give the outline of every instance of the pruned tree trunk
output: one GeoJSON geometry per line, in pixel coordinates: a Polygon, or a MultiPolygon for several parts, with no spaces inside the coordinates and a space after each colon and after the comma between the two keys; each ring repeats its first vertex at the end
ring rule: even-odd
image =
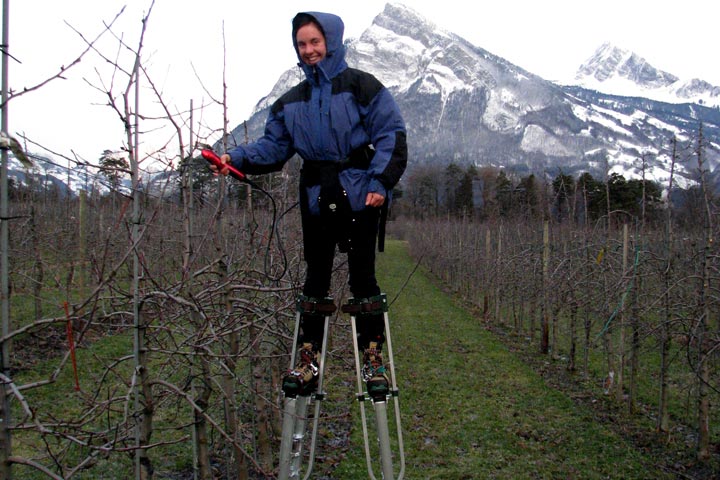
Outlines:
{"type": "MultiPolygon", "coordinates": [[[[673,272],[673,241],[672,208],[668,208],[666,212],[665,237],[665,267],[663,273],[664,295],[663,293],[664,313],[660,330],[660,367],[659,372],[660,382],[660,392],[658,402],[656,429],[662,432],[669,432],[669,410],[668,406],[669,396],[669,383],[668,379],[669,371],[671,341],[672,301],[670,293],[671,289],[673,272]]],[[[673,190],[674,169],[677,158],[677,140],[673,136],[670,175],[668,189],[668,198],[670,198],[673,190]]]]}
{"type": "Polygon", "coordinates": [[[87,244],[87,223],[88,225],[87,214],[88,209],[87,207],[88,199],[86,190],[81,190],[79,195],[78,218],[78,257],[80,266],[79,271],[79,286],[83,294],[88,282],[88,276],[87,253],[88,249],[87,244]]]}
{"type": "Polygon", "coordinates": [[[640,371],[640,307],[639,303],[640,299],[640,292],[642,284],[642,277],[634,274],[633,303],[631,321],[631,336],[630,371],[630,383],[628,391],[628,406],[631,413],[635,413],[638,388],[638,382],[640,371]]]}
{"type": "MultiPolygon", "coordinates": [[[[584,318],[583,325],[584,329],[583,344],[584,342],[582,373],[584,378],[587,378],[589,374],[589,360],[591,345],[591,336],[592,320],[590,314],[589,299],[592,298],[592,287],[590,281],[586,281],[585,284],[587,288],[583,290],[586,300],[586,304],[584,308],[584,318]]],[[[585,253],[584,258],[586,267],[591,269],[592,261],[592,257],[590,253],[590,247],[588,243],[587,230],[585,230],[583,238],[583,248],[585,253]]],[[[585,207],[587,210],[587,202],[585,207]]]]}
{"type": "MultiPolygon", "coordinates": [[[[498,271],[500,267],[501,262],[503,253],[503,229],[501,224],[498,228],[497,243],[497,250],[495,258],[496,269],[494,270],[498,271]]],[[[497,321],[501,321],[500,309],[501,307],[501,294],[502,296],[501,282],[496,282],[497,286],[494,293],[495,311],[495,318],[497,321]]]]}
{"type": "Polygon", "coordinates": [[[34,258],[33,292],[34,300],[35,320],[41,319],[43,315],[42,298],[42,294],[44,282],[44,273],[43,262],[40,250],[36,221],[36,214],[34,204],[30,210],[30,239],[32,246],[34,258]]]}
{"type": "MultiPolygon", "coordinates": [[[[483,318],[486,322],[489,318],[491,289],[489,285],[490,273],[488,268],[484,268],[486,281],[483,290],[483,318]]],[[[487,260],[487,265],[490,266],[491,250],[491,232],[489,228],[485,231],[485,257],[487,260]]]]}
{"type": "Polygon", "coordinates": [[[702,276],[700,290],[698,299],[699,303],[696,337],[698,355],[696,364],[698,379],[698,427],[697,456],[700,461],[707,461],[710,457],[710,400],[709,396],[710,378],[710,360],[708,330],[708,325],[710,317],[710,289],[711,263],[714,253],[712,249],[713,241],[712,216],[708,186],[706,182],[703,149],[702,124],[699,131],[697,153],[698,165],[701,176],[701,183],[703,194],[704,231],[705,235],[702,254],[702,276]]]}
{"type": "Polygon", "coordinates": [[[571,293],[570,298],[569,324],[570,332],[570,342],[569,357],[567,366],[567,370],[572,372],[576,371],[577,343],[577,331],[578,303],[574,296],[571,293]]]}
{"type": "Polygon", "coordinates": [[[12,417],[11,416],[10,404],[8,394],[8,387],[3,383],[0,387],[0,419],[3,419],[0,423],[0,478],[12,480],[12,470],[10,460],[9,460],[12,455],[12,446],[9,421],[12,417]]]}
{"type": "MultiPolygon", "coordinates": [[[[235,389],[237,384],[237,359],[240,353],[240,332],[233,327],[226,340],[223,344],[225,368],[221,375],[221,384],[224,395],[223,402],[225,421],[225,427],[230,437],[234,439],[234,444],[231,448],[233,453],[227,460],[228,477],[240,480],[245,480],[249,478],[249,473],[245,454],[240,447],[241,443],[240,433],[238,429],[238,421],[235,389]]],[[[229,273],[229,267],[223,259],[218,264],[218,276],[224,285],[229,273]]],[[[230,289],[226,288],[223,293],[223,297],[226,315],[229,317],[232,312],[232,303],[230,297],[230,289]]]]}
{"type": "Polygon", "coordinates": [[[195,387],[195,393],[194,402],[201,410],[193,409],[194,421],[193,425],[197,444],[196,456],[198,478],[201,480],[213,480],[212,468],[210,460],[210,441],[207,422],[205,415],[203,414],[208,407],[212,391],[209,381],[211,372],[207,357],[201,353],[197,356],[199,360],[200,371],[198,376],[199,382],[194,383],[195,387]]]}
{"type": "Polygon", "coordinates": [[[549,350],[549,318],[550,314],[549,295],[549,258],[550,254],[549,245],[549,222],[546,220],[543,225],[543,244],[542,267],[542,307],[541,330],[541,340],[540,349],[542,354],[547,354],[549,350]]]}
{"type": "Polygon", "coordinates": [[[265,400],[269,394],[266,390],[270,383],[268,374],[270,370],[267,366],[261,348],[262,342],[260,337],[261,333],[255,326],[255,321],[252,321],[250,329],[250,337],[252,344],[251,360],[254,396],[253,397],[254,408],[256,419],[256,427],[258,455],[260,464],[267,470],[271,470],[273,465],[272,448],[270,436],[268,410],[271,408],[265,400]]]}
{"type": "MultiPolygon", "coordinates": [[[[8,336],[10,332],[10,290],[8,261],[9,257],[9,218],[8,171],[9,156],[8,149],[4,148],[0,152],[0,219],[0,275],[0,332],[3,338],[0,342],[0,373],[8,377],[11,371],[10,356],[12,343],[8,336]]],[[[10,460],[12,453],[11,428],[12,422],[12,415],[10,404],[9,386],[0,381],[0,478],[12,480],[12,470],[10,460]]],[[[3,0],[2,44],[4,49],[1,62],[2,66],[2,100],[3,106],[0,110],[0,131],[9,133],[8,120],[9,76],[8,71],[10,54],[9,49],[9,0],[3,0]]]]}
{"type": "MultiPolygon", "coordinates": [[[[139,382],[141,395],[140,401],[139,422],[138,430],[139,430],[137,457],[139,469],[139,476],[140,480],[149,480],[153,478],[154,469],[146,447],[150,443],[153,432],[154,400],[148,368],[148,353],[147,349],[143,347],[139,352],[140,358],[139,358],[136,370],[137,381],[139,382]]],[[[145,346],[146,324],[141,310],[139,314],[141,318],[138,334],[139,338],[139,345],[145,346]]]]}
{"type": "MultiPolygon", "coordinates": [[[[193,255],[193,218],[192,214],[193,210],[193,182],[191,165],[192,165],[193,113],[193,103],[191,99],[190,106],[190,143],[189,154],[184,158],[181,183],[181,196],[183,203],[183,223],[185,231],[184,240],[183,262],[182,267],[184,279],[189,275],[190,267],[190,262],[193,255]]],[[[181,140],[180,151],[182,155],[184,149],[181,140]]]]}
{"type": "Polygon", "coordinates": [[[226,351],[224,352],[225,358],[225,370],[222,375],[223,403],[223,407],[225,415],[225,427],[230,437],[236,442],[232,447],[232,455],[228,458],[227,463],[228,478],[236,478],[239,480],[245,480],[249,477],[244,453],[239,446],[241,443],[238,427],[237,407],[235,399],[235,388],[237,381],[236,375],[237,363],[237,358],[240,352],[239,332],[234,331],[228,335],[226,351]]]}
{"type": "MultiPolygon", "coordinates": [[[[620,309],[618,313],[618,344],[616,358],[616,363],[617,367],[614,378],[614,395],[617,402],[619,403],[623,402],[624,390],[624,378],[626,359],[626,315],[625,294],[622,295],[620,309]]],[[[629,229],[627,223],[623,223],[623,234],[622,259],[621,270],[623,278],[621,285],[630,285],[631,279],[627,279],[628,269],[629,229]]]]}

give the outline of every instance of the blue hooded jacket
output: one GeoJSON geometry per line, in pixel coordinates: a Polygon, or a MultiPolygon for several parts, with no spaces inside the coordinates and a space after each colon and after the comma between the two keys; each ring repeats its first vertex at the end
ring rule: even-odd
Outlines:
{"type": "MultiPolygon", "coordinates": [[[[343,41],[344,25],[340,17],[329,13],[307,12],[320,25],[325,36],[327,54],[315,67],[304,64],[300,58],[296,41],[296,33],[293,28],[293,43],[306,79],[287,92],[272,105],[262,137],[251,144],[239,146],[229,151],[233,166],[249,174],[260,174],[280,170],[296,152],[304,161],[340,163],[347,160],[353,151],[360,151],[370,144],[375,151],[368,165],[341,169],[339,175],[341,185],[347,193],[351,209],[356,212],[364,209],[366,196],[370,192],[382,194],[389,203],[392,188],[397,184],[406,167],[407,157],[406,128],[398,107],[388,90],[371,74],[347,66],[343,41]]],[[[306,185],[309,213],[319,215],[319,185],[306,185]]]]}

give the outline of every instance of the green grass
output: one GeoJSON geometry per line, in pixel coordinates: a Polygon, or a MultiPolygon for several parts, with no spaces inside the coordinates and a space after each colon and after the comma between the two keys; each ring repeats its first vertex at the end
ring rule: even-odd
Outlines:
{"type": "MultiPolygon", "coordinates": [[[[407,281],[414,267],[402,242],[389,241],[379,260],[378,274],[381,285],[391,301],[397,296],[389,311],[399,385],[406,458],[406,479],[573,479],[617,479],[672,478],[654,466],[654,460],[646,456],[609,427],[595,421],[591,412],[576,404],[567,396],[548,387],[540,376],[513,354],[474,317],[437,288],[420,269],[407,281]]],[[[367,479],[358,414],[355,421],[348,457],[333,474],[333,479],[367,479]]]]}
{"type": "MultiPolygon", "coordinates": [[[[664,435],[664,441],[670,443],[680,456],[685,455],[692,456],[695,447],[692,435],[675,434],[684,431],[691,431],[697,422],[697,378],[688,365],[689,347],[674,340],[671,344],[669,353],[670,363],[667,374],[670,387],[668,406],[671,433],[664,435]]],[[[583,371],[583,358],[585,351],[583,326],[578,324],[576,363],[576,372],[567,378],[598,398],[606,399],[611,408],[623,413],[628,411],[632,353],[631,348],[630,327],[625,324],[625,363],[623,383],[623,401],[615,400],[615,391],[610,395],[604,395],[603,381],[608,375],[607,354],[603,345],[604,339],[597,331],[606,319],[594,318],[586,377],[583,371]]],[[[654,335],[643,334],[640,339],[639,361],[634,402],[634,410],[645,415],[635,415],[632,420],[639,427],[648,432],[655,430],[660,392],[660,350],[657,330],[650,327],[660,325],[660,320],[643,318],[644,331],[654,331],[654,335]]],[[[556,353],[549,355],[539,355],[539,331],[535,331],[535,339],[528,338],[528,327],[526,318],[522,336],[518,334],[508,322],[493,325],[494,330],[503,331],[504,337],[521,349],[534,355],[533,363],[550,361],[555,369],[564,370],[568,364],[570,352],[570,328],[567,313],[563,311],[558,316],[558,339],[555,345],[556,353]]],[[[619,366],[620,325],[616,323],[606,335],[610,335],[614,352],[613,356],[616,372],[619,366]]],[[[710,419],[716,418],[720,412],[718,392],[710,389],[710,419]]],[[[711,420],[710,426],[711,442],[716,444],[720,439],[720,425],[711,420]]],[[[501,307],[499,318],[511,318],[511,312],[501,307]]]]}

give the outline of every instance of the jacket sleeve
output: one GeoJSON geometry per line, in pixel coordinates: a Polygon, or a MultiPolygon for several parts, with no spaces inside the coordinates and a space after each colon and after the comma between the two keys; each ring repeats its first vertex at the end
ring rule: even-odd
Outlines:
{"type": "Polygon", "coordinates": [[[398,106],[390,93],[385,87],[381,87],[369,102],[365,118],[366,127],[375,151],[369,170],[371,176],[369,191],[379,193],[387,197],[389,192],[399,181],[406,168],[408,154],[406,138],[406,127],[398,106]]]}
{"type": "Polygon", "coordinates": [[[292,139],[285,126],[282,109],[273,106],[267,120],[263,136],[256,141],[246,145],[241,145],[229,151],[232,165],[246,173],[253,174],[263,174],[281,170],[284,165],[295,153],[292,143],[292,139]]]}

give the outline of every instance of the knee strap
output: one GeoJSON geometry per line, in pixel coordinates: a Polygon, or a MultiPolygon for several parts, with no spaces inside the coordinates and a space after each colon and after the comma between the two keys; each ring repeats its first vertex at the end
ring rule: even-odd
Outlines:
{"type": "Polygon", "coordinates": [[[338,309],[334,303],[332,298],[328,297],[322,298],[310,297],[303,295],[299,295],[296,301],[296,310],[302,314],[322,314],[324,317],[332,314],[338,309]]]}
{"type": "Polygon", "coordinates": [[[341,307],[342,312],[350,314],[354,316],[378,315],[388,311],[387,297],[384,293],[376,296],[357,299],[353,298],[348,299],[348,303],[341,307]]]}

